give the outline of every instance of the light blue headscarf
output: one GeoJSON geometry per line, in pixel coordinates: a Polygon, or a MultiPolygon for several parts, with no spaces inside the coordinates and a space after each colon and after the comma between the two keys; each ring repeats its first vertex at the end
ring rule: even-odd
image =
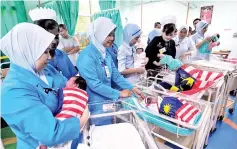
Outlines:
{"type": "Polygon", "coordinates": [[[157,36],[161,36],[162,34],[161,30],[157,29],[153,29],[149,34],[148,36],[149,40],[150,43],[153,39],[154,38],[157,36]]]}
{"type": "Polygon", "coordinates": [[[130,41],[139,36],[142,34],[141,28],[137,25],[135,24],[127,24],[124,29],[123,36],[123,42],[125,42],[129,47],[130,45],[130,41]]]}
{"type": "Polygon", "coordinates": [[[207,25],[208,27],[208,22],[204,20],[201,20],[200,22],[196,24],[196,33],[195,34],[191,36],[191,38],[196,45],[196,39],[200,38],[203,39],[204,39],[204,33],[202,33],[202,31],[207,25]]]}
{"type": "Polygon", "coordinates": [[[208,27],[208,22],[204,20],[201,20],[200,22],[196,24],[196,30],[197,32],[195,33],[202,37],[204,37],[204,33],[202,33],[202,31],[207,25],[208,27]]]}

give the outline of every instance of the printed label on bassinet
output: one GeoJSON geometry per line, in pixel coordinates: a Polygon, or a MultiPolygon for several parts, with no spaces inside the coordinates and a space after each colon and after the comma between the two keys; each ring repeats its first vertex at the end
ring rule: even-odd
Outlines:
{"type": "Polygon", "coordinates": [[[115,110],[115,104],[104,104],[103,106],[103,110],[104,112],[107,111],[111,111],[115,110]]]}

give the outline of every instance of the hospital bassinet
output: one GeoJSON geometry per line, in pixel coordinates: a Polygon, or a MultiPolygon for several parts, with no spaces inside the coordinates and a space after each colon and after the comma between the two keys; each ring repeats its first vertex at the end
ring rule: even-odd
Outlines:
{"type": "Polygon", "coordinates": [[[194,61],[190,64],[201,69],[217,71],[222,72],[225,76],[225,84],[224,99],[223,108],[224,108],[221,113],[219,119],[222,120],[224,116],[224,110],[227,104],[227,101],[233,102],[232,103],[229,107],[229,112],[232,113],[236,104],[237,100],[237,96],[236,96],[234,101],[232,101],[228,100],[230,91],[234,90],[236,93],[237,87],[237,64],[232,61],[227,61],[225,62],[224,60],[222,61],[213,60],[209,61],[201,60],[197,60],[199,61],[194,61]]]}
{"type": "MultiPolygon", "coordinates": [[[[100,106],[104,108],[96,112],[96,114],[92,114],[88,122],[83,130],[83,142],[89,146],[94,149],[112,149],[110,148],[117,149],[129,149],[133,148],[140,149],[158,149],[158,147],[154,140],[146,123],[145,123],[136,115],[137,111],[131,110],[125,110],[122,105],[122,102],[118,101],[119,102],[107,102],[90,104],[89,106],[100,106]],[[94,125],[95,122],[99,125],[94,125]],[[108,120],[111,120],[109,124],[108,120]]],[[[123,103],[124,106],[127,103],[123,103]]]]}
{"type": "MultiPolygon", "coordinates": [[[[195,121],[193,125],[186,123],[181,121],[159,113],[141,105],[134,97],[131,97],[126,99],[122,101],[123,105],[124,108],[128,110],[135,110],[138,116],[143,120],[148,123],[149,123],[151,131],[154,136],[162,139],[182,148],[194,148],[198,149],[203,147],[205,142],[205,137],[207,136],[208,132],[208,126],[211,114],[211,109],[209,103],[200,100],[183,98],[182,99],[197,108],[200,109],[201,113],[195,119],[195,121]],[[161,130],[165,131],[165,134],[170,133],[177,138],[182,137],[190,138],[189,143],[192,146],[186,146],[183,144],[172,139],[168,136],[163,135],[156,131],[158,127],[161,130]]],[[[170,96],[167,94],[159,91],[148,89],[150,88],[141,88],[146,95],[149,96],[170,96]]]]}

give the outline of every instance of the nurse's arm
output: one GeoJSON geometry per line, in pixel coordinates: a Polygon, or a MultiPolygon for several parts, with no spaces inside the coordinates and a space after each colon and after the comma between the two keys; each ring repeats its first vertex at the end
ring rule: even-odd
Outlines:
{"type": "MultiPolygon", "coordinates": [[[[75,117],[66,119],[63,121],[61,121],[55,118],[49,108],[43,104],[42,103],[37,97],[31,96],[26,99],[23,100],[23,101],[31,104],[27,106],[27,107],[15,113],[11,113],[10,115],[6,115],[7,117],[9,116],[13,118],[16,123],[15,124],[21,131],[29,135],[42,144],[48,146],[52,146],[56,145],[75,139],[79,137],[80,129],[80,123],[79,119],[75,117]],[[28,102],[24,100],[29,100],[28,102]]],[[[27,98],[27,96],[26,97],[23,98],[27,98]]]]}
{"type": "Polygon", "coordinates": [[[138,73],[141,71],[137,68],[131,68],[127,69],[126,66],[126,51],[123,50],[125,49],[119,49],[118,52],[118,57],[117,55],[118,63],[118,68],[119,72],[123,75],[127,75],[137,73],[138,73]]]}
{"type": "Polygon", "coordinates": [[[68,67],[70,72],[70,77],[69,75],[67,79],[69,79],[74,76],[78,74],[78,72],[75,67],[72,63],[68,56],[65,52],[63,52],[66,62],[67,66],[64,67],[68,67]]]}
{"type": "Polygon", "coordinates": [[[206,38],[200,42],[196,44],[196,48],[199,49],[205,42],[209,42],[211,39],[211,37],[208,37],[206,38]]]}
{"type": "Polygon", "coordinates": [[[125,79],[118,71],[113,62],[112,67],[112,81],[116,83],[119,87],[123,89],[127,89],[131,90],[135,87],[125,79]]]}
{"type": "MultiPolygon", "coordinates": [[[[79,70],[80,75],[86,80],[87,84],[87,85],[91,90],[97,94],[98,94],[107,98],[108,99],[112,99],[116,100],[119,98],[120,94],[120,92],[107,85],[103,84],[99,78],[96,68],[96,62],[91,58],[86,57],[88,58],[84,59],[81,59],[82,62],[85,61],[87,62],[82,64],[78,63],[77,62],[77,66],[79,70]]],[[[105,77],[107,76],[102,76],[105,77]]]]}

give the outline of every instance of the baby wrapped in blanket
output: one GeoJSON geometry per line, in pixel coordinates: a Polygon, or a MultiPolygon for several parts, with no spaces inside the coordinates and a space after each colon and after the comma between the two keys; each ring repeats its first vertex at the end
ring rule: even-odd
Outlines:
{"type": "Polygon", "coordinates": [[[148,97],[143,101],[141,103],[142,106],[146,108],[147,108],[153,112],[157,112],[163,114],[181,121],[192,125],[196,122],[200,114],[201,113],[199,109],[195,107],[191,104],[181,99],[180,99],[173,97],[163,97],[157,96],[159,97],[148,97]]]}
{"type": "MultiPolygon", "coordinates": [[[[88,112],[87,104],[88,102],[88,95],[86,91],[85,91],[87,86],[86,81],[80,76],[76,76],[71,78],[70,78],[67,83],[65,88],[63,90],[63,94],[64,98],[63,99],[63,103],[61,111],[55,117],[60,120],[62,121],[65,119],[73,117],[80,117],[82,116],[84,112],[88,112]]],[[[39,149],[64,149],[71,148],[71,145],[72,141],[71,141],[51,147],[49,147],[42,145],[39,146],[39,149]]]]}

